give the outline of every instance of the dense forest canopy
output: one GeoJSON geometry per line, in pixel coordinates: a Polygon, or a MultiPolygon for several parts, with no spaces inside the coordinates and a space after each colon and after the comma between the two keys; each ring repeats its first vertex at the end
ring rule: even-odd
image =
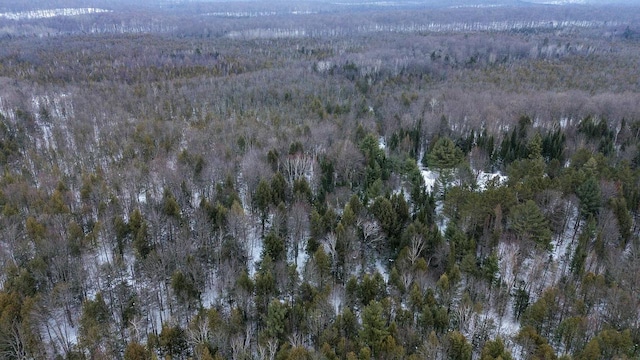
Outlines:
{"type": "Polygon", "coordinates": [[[137,2],[56,0],[35,5],[6,1],[0,11],[0,359],[631,359],[640,357],[640,10],[633,6],[554,6],[515,2],[460,2],[461,6],[429,6],[419,3],[306,3],[137,2]]]}

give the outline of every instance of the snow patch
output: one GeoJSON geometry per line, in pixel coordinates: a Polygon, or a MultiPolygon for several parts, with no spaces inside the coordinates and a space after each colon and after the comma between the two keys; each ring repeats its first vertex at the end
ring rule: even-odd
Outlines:
{"type": "Polygon", "coordinates": [[[16,12],[10,12],[0,13],[0,18],[6,18],[12,20],[27,20],[51,18],[61,16],[75,16],[89,14],[93,14],[113,12],[110,10],[95,8],[60,8],[58,9],[46,9],[16,12]]]}
{"type": "Polygon", "coordinates": [[[570,265],[576,244],[575,239],[577,235],[580,231],[579,222],[580,221],[578,208],[569,202],[565,202],[565,210],[568,215],[565,223],[563,232],[553,238],[551,244],[553,248],[549,256],[545,269],[543,283],[545,287],[551,287],[560,282],[563,276],[567,275],[570,270],[570,265]]]}
{"type": "Polygon", "coordinates": [[[386,151],[387,147],[385,139],[381,135],[378,140],[378,144],[379,148],[385,151],[386,151]]]}
{"type": "Polygon", "coordinates": [[[429,169],[423,165],[422,160],[425,154],[425,150],[421,148],[417,161],[418,167],[421,174],[423,178],[425,184],[425,188],[427,192],[432,193],[439,174],[429,169]]]}
{"type": "Polygon", "coordinates": [[[147,195],[146,190],[143,189],[138,195],[137,198],[139,203],[142,204],[146,204],[147,200],[147,195]]]}
{"type": "Polygon", "coordinates": [[[252,279],[254,277],[257,269],[256,263],[260,261],[263,250],[263,243],[260,237],[260,230],[256,226],[252,226],[248,232],[247,247],[248,265],[249,275],[252,279]]]}
{"type": "Polygon", "coordinates": [[[334,310],[336,315],[340,314],[342,312],[344,300],[345,300],[345,292],[343,288],[339,287],[334,287],[332,291],[329,296],[329,301],[331,305],[334,310]]]}
{"type": "Polygon", "coordinates": [[[300,277],[302,277],[303,271],[302,271],[305,267],[308,261],[309,257],[308,253],[304,250],[306,246],[300,246],[300,249],[299,249],[297,258],[295,259],[296,263],[296,266],[300,277]]]}
{"type": "Polygon", "coordinates": [[[309,33],[304,29],[297,28],[292,29],[274,28],[276,29],[269,28],[265,29],[253,29],[241,31],[230,31],[226,36],[232,39],[240,39],[244,40],[257,39],[278,39],[301,38],[308,37],[309,33]]]}
{"type": "Polygon", "coordinates": [[[501,279],[509,288],[513,288],[515,286],[519,269],[518,260],[520,249],[517,244],[513,243],[500,242],[498,245],[497,253],[499,260],[499,270],[498,272],[501,279]]]}
{"type": "Polygon", "coordinates": [[[581,4],[586,4],[586,0],[525,0],[523,1],[536,4],[547,5],[562,5],[581,4]]]}
{"type": "Polygon", "coordinates": [[[377,272],[381,274],[386,284],[387,283],[388,283],[389,278],[389,274],[387,270],[380,259],[376,260],[375,264],[377,272]]]}
{"type": "Polygon", "coordinates": [[[499,186],[505,184],[508,178],[506,175],[502,175],[500,172],[488,173],[483,171],[479,171],[476,176],[476,180],[479,191],[485,191],[487,188],[487,186],[491,181],[494,185],[499,186]]]}
{"type": "Polygon", "coordinates": [[[421,165],[420,166],[420,171],[422,175],[425,185],[426,191],[430,193],[433,192],[435,184],[438,178],[438,174],[436,172],[429,170],[421,165]]]}
{"type": "Polygon", "coordinates": [[[257,11],[249,12],[251,11],[237,12],[233,12],[229,11],[225,12],[216,12],[206,13],[202,16],[222,17],[233,18],[247,18],[264,17],[282,15],[306,15],[315,14],[318,12],[299,10],[294,10],[286,12],[266,11],[257,11]]]}
{"type": "Polygon", "coordinates": [[[43,331],[43,335],[49,338],[49,342],[54,345],[54,347],[69,351],[74,345],[78,344],[78,329],[71,324],[67,315],[63,309],[57,309],[55,310],[51,310],[51,314],[49,314],[49,319],[46,324],[46,331],[43,331]]]}
{"type": "Polygon", "coordinates": [[[442,200],[438,200],[437,202],[436,200],[436,206],[435,210],[436,220],[438,227],[440,230],[442,236],[444,236],[449,223],[449,219],[444,215],[444,203],[442,200]]]}
{"type": "Polygon", "coordinates": [[[520,324],[514,318],[512,312],[512,306],[506,306],[504,314],[500,315],[496,311],[492,309],[484,313],[485,320],[489,320],[493,322],[496,327],[496,335],[506,339],[510,338],[517,335],[520,330],[520,324]]]}
{"type": "MultiPolygon", "coordinates": [[[[215,284],[208,284],[206,285],[204,290],[201,294],[201,298],[202,304],[204,308],[213,308],[216,303],[219,297],[219,294],[217,289],[216,288],[215,284]]],[[[215,275],[212,277],[214,277],[213,281],[215,281],[215,275]]]]}

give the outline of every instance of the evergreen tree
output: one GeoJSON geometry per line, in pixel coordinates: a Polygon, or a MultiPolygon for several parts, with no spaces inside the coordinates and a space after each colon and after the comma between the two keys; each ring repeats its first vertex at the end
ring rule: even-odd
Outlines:
{"type": "Polygon", "coordinates": [[[162,210],[165,215],[171,217],[178,219],[180,218],[181,211],[176,199],[172,192],[168,189],[165,189],[163,195],[162,206],[162,210]]]}
{"type": "Polygon", "coordinates": [[[269,212],[269,207],[271,203],[273,198],[270,185],[265,179],[261,179],[257,186],[253,199],[254,205],[259,212],[260,216],[262,233],[264,236],[264,233],[266,222],[269,212]]]}
{"type": "Polygon", "coordinates": [[[595,177],[596,176],[589,176],[576,190],[576,194],[580,201],[580,212],[583,217],[587,218],[596,216],[599,211],[601,205],[600,190],[599,185],[595,177]]]}
{"type": "Polygon", "coordinates": [[[507,350],[506,350],[503,342],[501,338],[498,338],[494,340],[487,341],[484,345],[481,352],[480,360],[511,360],[512,358],[511,353],[507,350]]]}
{"type": "Polygon", "coordinates": [[[266,325],[265,334],[271,339],[278,341],[278,343],[282,343],[285,339],[285,322],[287,314],[287,307],[282,303],[278,300],[274,299],[269,303],[267,311],[265,323],[266,325]]]}
{"type": "Polygon", "coordinates": [[[86,348],[91,356],[100,356],[104,350],[111,346],[112,336],[111,332],[112,330],[110,325],[113,323],[113,319],[101,293],[97,293],[94,300],[86,300],[83,305],[82,314],[80,321],[80,342],[84,348],[86,348]]]}
{"type": "Polygon", "coordinates": [[[633,222],[632,218],[628,209],[626,201],[624,197],[618,197],[611,200],[611,205],[617,220],[620,236],[625,246],[631,238],[632,234],[631,227],[632,229],[633,222]]]}
{"type": "Polygon", "coordinates": [[[124,354],[124,360],[151,360],[151,355],[149,351],[142,345],[136,342],[132,342],[127,345],[124,354]]]}
{"type": "Polygon", "coordinates": [[[179,326],[170,326],[164,323],[158,338],[158,343],[161,353],[171,358],[182,358],[188,351],[187,337],[184,330],[179,326]]]}
{"type": "Polygon", "coordinates": [[[471,360],[472,356],[472,348],[471,344],[469,344],[464,335],[457,331],[453,331],[447,335],[448,345],[448,358],[452,360],[471,360]]]}
{"type": "Polygon", "coordinates": [[[273,231],[270,231],[264,239],[263,242],[263,249],[262,258],[268,255],[272,260],[272,261],[277,262],[286,260],[286,251],[285,244],[284,240],[273,231]]]}
{"type": "Polygon", "coordinates": [[[521,239],[526,241],[531,240],[544,249],[550,250],[551,245],[550,243],[552,234],[547,221],[544,215],[534,201],[528,199],[525,203],[517,205],[512,209],[510,219],[510,227],[517,235],[521,239]]]}
{"type": "Polygon", "coordinates": [[[271,180],[271,200],[272,204],[277,206],[279,204],[286,201],[287,199],[286,197],[287,185],[286,181],[283,175],[278,171],[271,180]]]}
{"type": "Polygon", "coordinates": [[[423,160],[426,166],[441,170],[444,169],[451,169],[457,167],[463,160],[464,154],[460,148],[448,137],[439,137],[431,150],[425,157],[423,160]]]}
{"type": "Polygon", "coordinates": [[[380,352],[382,348],[382,342],[389,333],[386,326],[386,322],[383,317],[383,308],[380,302],[372,301],[362,310],[362,329],[360,332],[360,337],[364,343],[373,351],[374,356],[377,356],[380,352]]]}

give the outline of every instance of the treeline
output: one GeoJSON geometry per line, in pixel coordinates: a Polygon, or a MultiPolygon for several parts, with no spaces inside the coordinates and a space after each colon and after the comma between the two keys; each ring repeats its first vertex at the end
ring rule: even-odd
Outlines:
{"type": "Polygon", "coordinates": [[[640,269],[638,227],[640,199],[640,113],[635,67],[639,54],[636,41],[586,28],[556,33],[430,34],[389,34],[355,37],[244,40],[165,35],[77,36],[54,39],[3,39],[0,54],[0,166],[0,266],[0,358],[112,359],[190,358],[207,359],[557,359],[636,358],[640,341],[640,269]]]}

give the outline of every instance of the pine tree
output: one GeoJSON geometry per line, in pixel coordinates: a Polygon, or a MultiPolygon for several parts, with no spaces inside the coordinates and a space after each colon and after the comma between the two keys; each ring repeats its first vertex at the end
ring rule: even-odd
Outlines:
{"type": "Polygon", "coordinates": [[[105,348],[109,347],[111,338],[111,326],[113,319],[101,293],[97,293],[94,300],[86,300],[83,306],[80,322],[80,344],[89,351],[92,357],[102,353],[105,348]]]}
{"type": "Polygon", "coordinates": [[[448,358],[452,360],[471,360],[472,356],[472,346],[467,340],[464,335],[457,331],[450,332],[447,337],[448,343],[448,358]]]}
{"type": "Polygon", "coordinates": [[[278,300],[274,299],[269,303],[268,307],[265,321],[266,327],[265,331],[267,336],[271,339],[275,340],[282,344],[285,338],[285,321],[287,314],[287,307],[278,300]]]}
{"type": "Polygon", "coordinates": [[[253,199],[254,204],[260,214],[261,226],[263,236],[264,233],[266,222],[269,212],[269,207],[272,201],[273,195],[272,197],[271,187],[267,181],[263,179],[261,179],[257,186],[253,199]]]}
{"type": "Polygon", "coordinates": [[[580,201],[580,211],[581,215],[585,218],[593,217],[598,214],[601,204],[600,189],[597,181],[595,176],[589,176],[586,181],[579,185],[576,190],[576,194],[580,201]]]}
{"type": "Polygon", "coordinates": [[[185,331],[179,326],[170,326],[166,324],[163,324],[161,332],[159,335],[158,344],[162,353],[169,356],[169,358],[181,358],[187,352],[188,346],[185,331]]]}
{"type": "Polygon", "coordinates": [[[262,259],[267,255],[275,262],[284,261],[286,258],[286,251],[285,244],[284,240],[273,231],[270,231],[264,239],[263,244],[263,250],[262,259]]]}
{"type": "Polygon", "coordinates": [[[374,355],[377,355],[381,349],[383,340],[389,333],[386,326],[386,323],[383,317],[383,308],[380,302],[372,301],[363,309],[362,316],[362,329],[360,333],[360,337],[362,340],[369,348],[373,350],[374,355]]]}
{"type": "Polygon", "coordinates": [[[501,338],[497,338],[497,339],[486,342],[482,349],[481,354],[480,360],[499,360],[497,359],[506,360],[511,360],[512,358],[511,353],[507,350],[506,350],[503,342],[501,338]]]}
{"type": "Polygon", "coordinates": [[[151,360],[151,355],[147,349],[142,345],[136,342],[132,342],[127,345],[124,354],[124,360],[151,360]]]}
{"type": "Polygon", "coordinates": [[[533,200],[529,200],[522,204],[516,205],[512,210],[510,218],[510,226],[520,239],[525,240],[531,240],[544,249],[550,250],[551,232],[547,221],[544,215],[533,200]]]}

